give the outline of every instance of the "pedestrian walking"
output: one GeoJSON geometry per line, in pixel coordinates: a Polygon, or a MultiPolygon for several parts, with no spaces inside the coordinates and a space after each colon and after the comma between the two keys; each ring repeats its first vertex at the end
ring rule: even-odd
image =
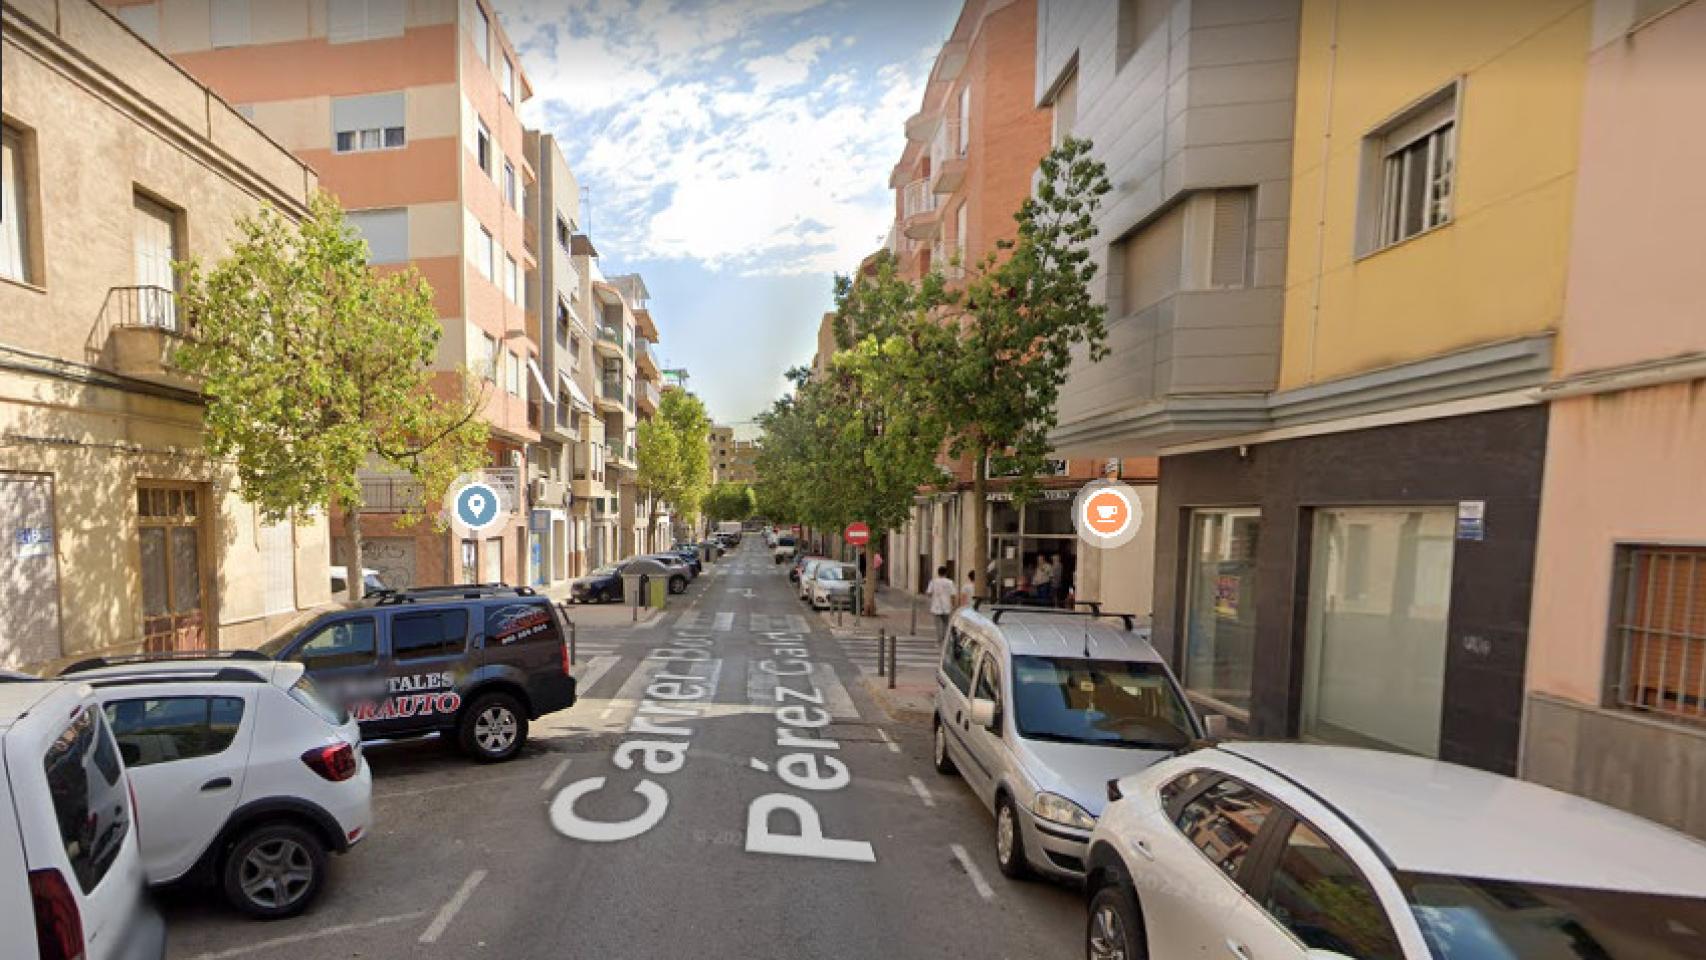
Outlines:
{"type": "Polygon", "coordinates": [[[955,608],[955,590],[953,582],[948,578],[945,566],[938,566],[935,578],[930,581],[925,591],[930,600],[930,611],[937,621],[938,637],[939,643],[945,640],[950,619],[955,608]]]}
{"type": "Polygon", "coordinates": [[[976,570],[968,571],[960,595],[960,606],[972,606],[976,597],[976,570]]]}

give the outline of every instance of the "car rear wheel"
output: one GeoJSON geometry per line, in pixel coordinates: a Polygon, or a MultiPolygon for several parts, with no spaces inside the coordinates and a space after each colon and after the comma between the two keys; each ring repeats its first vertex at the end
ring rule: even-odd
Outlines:
{"type": "Polygon", "coordinates": [[[278,822],[262,825],[249,831],[239,839],[226,858],[221,878],[224,894],[233,907],[250,916],[266,920],[280,919],[297,915],[307,908],[317,895],[324,882],[326,855],[321,841],[310,831],[293,823],[278,822]]]}
{"type": "Polygon", "coordinates": [[[1088,911],[1086,935],[1086,960],[1146,960],[1148,953],[1141,921],[1137,909],[1130,896],[1118,883],[1104,885],[1092,897],[1088,911]]]}
{"type": "Polygon", "coordinates": [[[934,768],[940,775],[957,775],[957,768],[948,752],[946,729],[939,719],[934,725],[933,736],[933,762],[934,768]]]}
{"type": "Polygon", "coordinates": [[[518,753],[527,738],[528,722],[519,702],[511,695],[500,691],[480,695],[463,713],[459,727],[459,743],[468,754],[483,762],[498,762],[510,759],[518,753]]]}
{"type": "Polygon", "coordinates": [[[995,843],[998,866],[1003,874],[1009,878],[1017,880],[1029,877],[1031,872],[1025,853],[1019,814],[1010,797],[1004,794],[999,797],[996,810],[995,843]]]}

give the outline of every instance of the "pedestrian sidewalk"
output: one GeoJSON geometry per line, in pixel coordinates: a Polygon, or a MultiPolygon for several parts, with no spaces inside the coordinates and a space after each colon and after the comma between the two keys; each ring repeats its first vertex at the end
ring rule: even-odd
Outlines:
{"type": "Polygon", "coordinates": [[[825,610],[817,614],[856,667],[868,692],[897,721],[927,723],[934,710],[935,676],[939,653],[935,623],[922,596],[917,598],[916,629],[914,633],[913,595],[885,589],[878,594],[877,616],[873,617],[854,617],[848,612],[836,613],[825,610]],[[892,683],[886,675],[879,675],[877,664],[878,632],[897,638],[895,655],[898,669],[892,683]]]}
{"type": "MultiPolygon", "coordinates": [[[[634,608],[622,603],[598,604],[569,604],[569,616],[579,629],[610,630],[651,626],[661,618],[686,605],[685,597],[669,597],[670,608],[662,611],[650,608],[641,608],[636,619],[634,608]]],[[[566,582],[560,585],[543,588],[540,592],[555,602],[570,602],[570,585],[566,582]]]]}

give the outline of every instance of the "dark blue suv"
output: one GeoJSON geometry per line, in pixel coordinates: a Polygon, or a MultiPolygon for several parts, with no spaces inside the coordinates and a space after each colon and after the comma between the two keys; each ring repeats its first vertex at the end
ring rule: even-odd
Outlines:
{"type": "Polygon", "coordinates": [[[479,584],[389,592],[371,598],[308,613],[260,648],[271,658],[303,663],[315,683],[343,703],[360,724],[364,740],[411,737],[440,731],[476,759],[491,762],[515,757],[526,740],[529,721],[574,705],[577,684],[570,670],[567,621],[559,609],[529,588],[479,584]]]}

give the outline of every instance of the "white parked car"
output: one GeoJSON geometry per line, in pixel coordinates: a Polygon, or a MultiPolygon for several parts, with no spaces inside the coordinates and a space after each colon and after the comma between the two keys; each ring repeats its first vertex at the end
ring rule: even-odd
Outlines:
{"type": "MultiPolygon", "coordinates": [[[[347,567],[339,565],[328,566],[332,596],[337,599],[347,597],[349,588],[347,567]]],[[[362,568],[364,595],[372,596],[388,589],[375,568],[362,568]]]]}
{"type": "Polygon", "coordinates": [[[800,570],[795,586],[797,598],[803,601],[809,601],[811,585],[820,566],[834,563],[830,559],[822,557],[812,557],[805,560],[800,570]]]}
{"type": "Polygon", "coordinates": [[[1431,759],[1326,745],[1246,742],[1189,752],[1108,784],[1111,801],[1092,835],[1088,879],[1087,957],[1099,959],[1225,957],[1235,960],[1680,960],[1706,957],[1706,845],[1644,819],[1542,786],[1431,759]]]}
{"type": "Polygon", "coordinates": [[[91,960],[159,960],[165,953],[165,925],[147,895],[136,822],[138,811],[121,757],[92,689],[85,684],[53,681],[0,682],[0,945],[6,957],[58,957],[91,960]]]}
{"type": "Polygon", "coordinates": [[[159,885],[190,877],[216,884],[234,908],[266,920],[295,915],[309,906],[325,882],[328,852],[344,852],[363,838],[371,825],[371,774],[363,758],[358,723],[319,693],[300,663],[272,661],[244,651],[227,657],[191,660],[140,659],[113,664],[98,659],[73,665],[61,674],[93,685],[129,771],[141,806],[141,853],[148,881],[159,885]]]}
{"type": "Polygon", "coordinates": [[[814,609],[833,609],[839,607],[853,608],[853,592],[857,577],[857,567],[851,564],[826,561],[819,564],[810,580],[807,600],[814,609]]]}
{"type": "Polygon", "coordinates": [[[792,560],[796,554],[796,539],[791,535],[783,535],[776,538],[772,551],[773,563],[779,564],[792,560]]]}

